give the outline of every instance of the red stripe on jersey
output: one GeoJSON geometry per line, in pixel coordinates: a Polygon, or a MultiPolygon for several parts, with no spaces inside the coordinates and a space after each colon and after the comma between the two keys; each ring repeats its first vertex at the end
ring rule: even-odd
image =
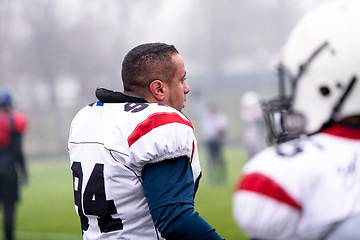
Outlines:
{"type": "Polygon", "coordinates": [[[192,163],[194,153],[195,147],[195,142],[193,139],[192,148],[192,153],[191,154],[190,163],[192,163]]]}
{"type": "Polygon", "coordinates": [[[186,120],[181,117],[176,113],[157,113],[150,115],[147,119],[140,123],[135,129],[129,136],[127,140],[128,140],[129,147],[139,139],[143,136],[150,132],[152,130],[156,128],[167,124],[176,123],[184,124],[192,128],[193,128],[192,123],[187,120],[186,120]]]}
{"type": "Polygon", "coordinates": [[[295,201],[285,190],[274,181],[268,177],[262,174],[258,173],[253,173],[244,176],[241,181],[236,190],[245,190],[255,192],[266,196],[288,205],[291,207],[296,209],[301,212],[302,208],[300,204],[295,201]]]}
{"type": "Polygon", "coordinates": [[[328,134],[346,138],[353,139],[360,139],[360,129],[358,128],[341,125],[333,125],[323,130],[322,132],[328,134]]]}

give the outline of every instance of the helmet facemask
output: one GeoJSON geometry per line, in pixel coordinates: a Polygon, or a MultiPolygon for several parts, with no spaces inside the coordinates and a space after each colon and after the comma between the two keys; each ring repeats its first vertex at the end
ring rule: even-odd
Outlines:
{"type": "MultiPolygon", "coordinates": [[[[279,90],[279,97],[276,98],[269,101],[262,101],[262,107],[266,126],[268,133],[268,142],[271,144],[279,144],[294,139],[298,138],[302,135],[310,135],[330,126],[336,122],[337,116],[354,86],[357,81],[356,75],[352,76],[350,80],[346,81],[346,86],[343,86],[342,94],[337,98],[326,119],[317,131],[312,132],[306,131],[307,121],[305,116],[294,109],[294,101],[296,89],[299,82],[307,71],[309,67],[318,55],[325,50],[333,51],[327,42],[325,42],[317,49],[313,53],[306,62],[300,65],[297,76],[293,77],[285,67],[281,63],[278,68],[279,90]]],[[[318,91],[325,96],[330,92],[329,88],[325,86],[319,86],[318,91]]]]}
{"type": "Polygon", "coordinates": [[[273,99],[266,101],[265,99],[261,104],[263,112],[266,127],[267,131],[267,140],[270,145],[276,144],[280,144],[287,141],[297,138],[304,133],[305,122],[305,118],[300,114],[295,113],[291,111],[293,97],[293,93],[295,86],[296,80],[287,74],[286,70],[283,65],[279,64],[278,68],[279,92],[279,96],[273,99]]]}

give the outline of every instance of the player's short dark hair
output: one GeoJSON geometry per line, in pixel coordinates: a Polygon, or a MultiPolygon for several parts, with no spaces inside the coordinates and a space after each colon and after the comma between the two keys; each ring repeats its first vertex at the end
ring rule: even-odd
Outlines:
{"type": "Polygon", "coordinates": [[[124,87],[124,91],[131,92],[143,91],[149,89],[150,84],[153,80],[158,79],[163,81],[169,83],[176,71],[176,65],[172,60],[172,56],[179,53],[177,49],[173,45],[169,45],[164,43],[148,43],[137,46],[129,51],[127,55],[124,58],[122,65],[122,71],[121,73],[124,87]]]}

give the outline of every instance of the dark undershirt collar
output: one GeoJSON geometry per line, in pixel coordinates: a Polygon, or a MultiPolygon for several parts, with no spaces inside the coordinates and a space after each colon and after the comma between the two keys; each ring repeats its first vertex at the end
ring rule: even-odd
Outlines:
{"type": "Polygon", "coordinates": [[[141,103],[146,103],[147,101],[143,98],[137,96],[125,94],[125,93],[114,91],[103,88],[97,88],[95,92],[95,94],[99,101],[103,103],[122,103],[126,102],[141,103]]]}

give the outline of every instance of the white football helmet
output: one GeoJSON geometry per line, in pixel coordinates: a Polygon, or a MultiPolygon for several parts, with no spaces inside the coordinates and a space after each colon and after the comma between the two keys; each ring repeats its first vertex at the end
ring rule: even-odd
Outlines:
{"type": "MultiPolygon", "coordinates": [[[[284,139],[274,141],[279,143],[289,139],[294,138],[300,134],[312,134],[333,123],[351,116],[360,116],[360,0],[339,0],[324,3],[311,11],[300,20],[292,31],[281,53],[279,69],[280,75],[280,97],[268,102],[264,102],[264,111],[276,113],[281,116],[280,126],[281,133],[276,133],[284,139]],[[290,84],[286,86],[285,79],[290,79],[290,84]],[[290,95],[286,95],[286,90],[290,90],[290,95]]],[[[267,116],[268,120],[275,121],[273,116],[267,116]]]]}

